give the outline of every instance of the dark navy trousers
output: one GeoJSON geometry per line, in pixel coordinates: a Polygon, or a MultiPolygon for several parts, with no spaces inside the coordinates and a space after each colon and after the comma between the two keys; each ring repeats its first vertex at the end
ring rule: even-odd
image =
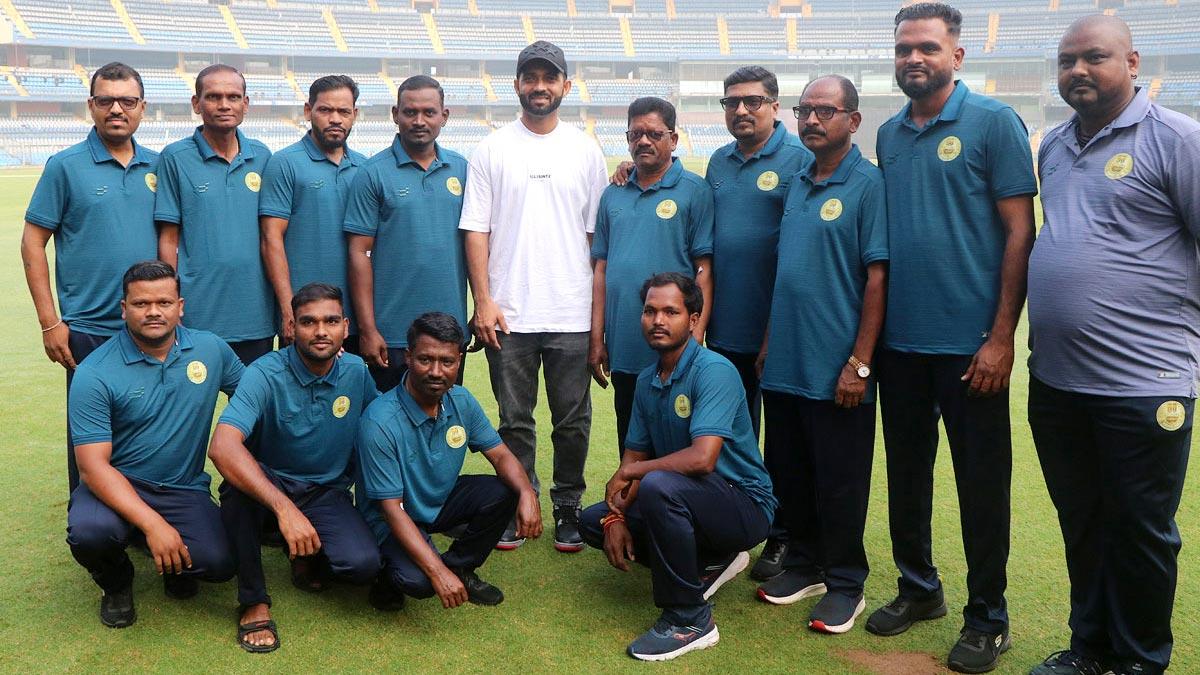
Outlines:
{"type": "MultiPolygon", "coordinates": [[[[70,330],[68,340],[68,347],[77,365],[92,352],[107,341],[108,337],[79,332],[70,330]]],[[[66,440],[69,495],[73,494],[80,482],[72,438],[68,418],[66,440]]],[[[74,369],[66,369],[66,386],[68,406],[69,408],[69,393],[74,373],[74,369]]]]}
{"type": "Polygon", "coordinates": [[[227,343],[231,348],[239,359],[244,365],[248,366],[262,356],[274,350],[275,336],[265,338],[251,340],[227,343]]]}
{"type": "Polygon", "coordinates": [[[631,418],[638,375],[634,373],[610,372],[610,379],[613,386],[614,404],[618,435],[618,448],[619,458],[623,456],[627,434],[631,418]]]}

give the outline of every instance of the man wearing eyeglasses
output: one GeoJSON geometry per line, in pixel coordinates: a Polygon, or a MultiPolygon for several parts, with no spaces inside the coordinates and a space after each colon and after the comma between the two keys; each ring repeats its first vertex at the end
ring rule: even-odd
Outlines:
{"type": "Polygon", "coordinates": [[[1025,296],[1027,263],[1034,236],[1032,198],[1037,189],[1026,128],[1009,106],[971,92],[953,77],[965,54],[958,41],[963,17],[957,10],[939,3],[920,3],[902,9],[895,18],[895,78],[911,102],[878,130],[877,154],[885,180],[891,248],[887,318],[877,363],[888,472],[889,517],[893,556],[900,573],[898,597],[871,615],[865,627],[877,635],[898,635],[917,621],[946,615],[942,583],[932,559],[931,528],[934,462],[938,443],[937,419],[943,418],[958,486],[963,541],[968,568],[964,627],[948,658],[948,668],[962,672],[989,672],[1010,644],[1005,596],[1010,518],[1011,449],[1008,386],[1014,355],[1014,334],[1025,296]]]}
{"type": "MultiPolygon", "coordinates": [[[[91,79],[88,109],[95,124],[85,140],[52,156],[46,164],[26,212],[21,251],[26,278],[40,324],[46,356],[66,369],[68,391],[78,363],[123,327],[120,308],[122,274],[135,262],[156,257],[157,250],[153,215],[159,154],[136,143],[134,137],[145,111],[144,90],[139,72],[124,63],[112,62],[96,70],[91,79]],[[45,248],[52,236],[55,244],[55,271],[58,305],[56,312],[45,248]]],[[[69,428],[67,435],[68,488],[72,491],[80,484],[69,428]]]]}
{"type": "Polygon", "coordinates": [[[185,296],[189,298],[187,326],[211,331],[227,341],[246,365],[273,349],[275,326],[270,288],[263,269],[258,218],[258,201],[263,173],[271,153],[263,143],[246,137],[239,129],[249,105],[244,77],[233,67],[215,63],[201,70],[196,77],[196,93],[192,98],[193,111],[201,117],[202,125],[188,138],[170,144],[163,150],[159,186],[153,215],[159,228],[159,258],[178,268],[185,296]]]}
{"type": "Polygon", "coordinates": [[[610,185],[601,198],[591,252],[593,260],[592,323],[588,362],[595,382],[606,388],[612,379],[618,430],[618,450],[623,455],[638,374],[656,361],[656,355],[641,335],[641,281],[659,272],[679,272],[695,279],[703,294],[704,306],[691,335],[702,343],[712,304],[712,257],[713,217],[712,193],[707,184],[671,156],[678,141],[675,106],[661,98],[649,97],[636,99],[628,108],[626,136],[635,167],[624,186],[610,185]]]}

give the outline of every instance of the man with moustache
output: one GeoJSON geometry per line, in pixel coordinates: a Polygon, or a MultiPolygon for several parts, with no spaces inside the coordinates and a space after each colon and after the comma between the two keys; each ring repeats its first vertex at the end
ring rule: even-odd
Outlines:
{"type": "Polygon", "coordinates": [[[327,568],[330,576],[362,585],[372,580],[379,568],[378,552],[369,529],[355,508],[349,489],[351,460],[360,414],[378,394],[361,358],[340,352],[349,327],[342,308],[342,293],[338,287],[314,281],[298,290],[291,298],[293,344],[256,360],[248,369],[214,431],[208,454],[224,479],[221,489],[221,516],[236,555],[238,575],[238,643],[249,652],[266,652],[278,649],[279,639],[262,567],[260,537],[264,519],[275,518],[292,562],[305,561],[305,578],[292,580],[304,590],[323,591],[325,575],[311,568],[327,568]]]}
{"type": "Polygon", "coordinates": [[[210,477],[204,472],[204,452],[218,391],[233,394],[245,368],[226,343],[211,333],[179,326],[185,303],[179,294],[179,280],[172,268],[159,260],[136,263],[122,275],[123,298],[120,303],[125,328],[93,352],[78,366],[67,411],[82,481],[72,493],[69,505],[67,542],[73,555],[103,591],[99,611],[102,624],[116,629],[131,625],[137,619],[133,596],[134,567],[124,549],[132,542],[145,542],[169,598],[186,599],[198,593],[198,580],[221,582],[233,577],[234,563],[216,505],[209,492],[210,477]]]}
{"type": "Polygon", "coordinates": [[[226,340],[246,365],[273,348],[275,331],[270,288],[263,269],[258,218],[258,197],[270,152],[262,142],[248,138],[238,129],[248,109],[245,80],[234,67],[216,63],[205,68],[196,76],[196,93],[192,98],[193,111],[203,120],[191,137],[172,143],[163,149],[154,216],[159,228],[158,258],[178,268],[185,296],[191,298],[187,320],[188,326],[211,331],[226,340]]]}
{"type": "Polygon", "coordinates": [[[1047,486],[1061,525],[1070,582],[1070,644],[1031,671],[1036,675],[1101,673],[1158,674],[1168,669],[1173,646],[1171,623],[1181,539],[1174,517],[1180,502],[1191,444],[1200,348],[1200,256],[1200,122],[1152,103],[1147,87],[1134,87],[1140,63],[1127,25],[1117,17],[1092,15],[1073,22],[1058,45],[1058,85],[1063,99],[1077,112],[1071,120],[1047,135],[1038,154],[1045,222],[1032,252],[1029,269],[1030,371],[1029,420],[1047,486]]]}
{"type": "Polygon", "coordinates": [[[609,185],[601,199],[592,246],[593,268],[592,326],[589,362],[593,378],[604,388],[612,379],[618,431],[618,450],[623,453],[638,373],[654,362],[654,353],[646,344],[639,324],[641,281],[658,272],[675,271],[694,277],[704,296],[704,307],[693,334],[700,342],[703,338],[712,301],[712,194],[707,184],[672,157],[678,138],[675,130],[676,108],[663,99],[648,97],[635,100],[628,108],[628,129],[626,135],[635,166],[624,186],[609,185]]]}
{"type": "MultiPolygon", "coordinates": [[[[579,501],[585,488],[584,470],[591,422],[590,382],[588,362],[592,281],[589,250],[600,198],[607,182],[605,161],[597,143],[572,125],[560,123],[558,108],[571,87],[563,50],[541,40],[526,47],[518,57],[514,87],[522,106],[522,116],[483,139],[471,158],[460,226],[466,232],[465,247],[475,313],[471,323],[477,344],[485,346],[492,385],[499,407],[501,436],[523,464],[535,489],[540,485],[535,471],[536,437],[533,413],[537,398],[539,369],[544,368],[547,398],[553,423],[554,467],[551,500],[554,505],[556,550],[577,553],[584,545],[578,530],[579,501]]],[[[513,522],[499,543],[501,549],[513,549],[524,543],[513,522]]]]}
{"type": "Polygon", "coordinates": [[[312,282],[327,282],[341,289],[347,300],[344,310],[350,320],[351,337],[346,340],[348,351],[356,352],[356,331],[348,295],[346,264],[346,241],[341,229],[350,187],[365,157],[347,147],[347,139],[357,118],[358,84],[347,75],[330,75],[316,79],[310,86],[308,99],[304,106],[305,117],[311,124],[311,130],[300,140],[272,156],[265,166],[258,208],[262,259],[278,305],[282,344],[291,343],[291,299],[293,290],[312,282]]]}
{"type": "MultiPolygon", "coordinates": [[[[44,349],[49,359],[65,367],[68,393],[78,363],[123,327],[119,310],[122,274],[132,263],[157,256],[153,214],[159,154],[136,143],[134,137],[145,111],[144,87],[139,73],[125,63],[113,62],[98,68],[92,75],[87,106],[95,125],[85,140],[49,158],[26,211],[21,252],[26,279],[41,328],[44,349]],[[53,237],[58,311],[51,288],[46,247],[53,237]]],[[[69,493],[78,486],[79,478],[69,428],[67,435],[67,466],[69,493]]]]}
{"type": "Polygon", "coordinates": [[[349,282],[357,319],[360,353],[366,361],[379,389],[386,392],[398,385],[406,368],[407,330],[415,318],[428,311],[450,312],[464,326],[466,322],[466,266],[459,223],[468,161],[454,151],[442,147],[435,141],[450,115],[440,83],[431,77],[419,75],[410,77],[399,85],[392,117],[399,130],[391,146],[366,161],[351,190],[343,224],[349,251],[349,282]]]}
{"type": "Polygon", "coordinates": [[[896,80],[911,101],[878,130],[877,155],[885,180],[890,249],[887,319],[874,369],[878,373],[888,473],[890,530],[894,559],[900,572],[898,597],[872,614],[865,627],[877,635],[897,635],[917,621],[943,616],[947,613],[941,581],[931,555],[933,471],[938,442],[937,419],[943,418],[958,486],[963,540],[968,569],[964,625],[947,665],[959,672],[989,672],[1009,646],[1008,615],[1004,594],[1009,543],[1011,461],[1008,386],[1014,355],[1014,336],[1025,294],[1027,260],[1034,236],[1032,198],[1037,189],[1026,128],[1011,107],[969,91],[953,74],[961,67],[964,51],[959,44],[962,16],[956,9],[940,3],[919,3],[903,8],[894,19],[896,80]]]}

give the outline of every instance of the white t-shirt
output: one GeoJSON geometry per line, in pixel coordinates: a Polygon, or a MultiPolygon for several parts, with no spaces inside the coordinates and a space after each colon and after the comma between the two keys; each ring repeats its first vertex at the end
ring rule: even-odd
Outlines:
{"type": "Polygon", "coordinates": [[[485,137],[471,157],[459,227],[463,230],[489,233],[489,282],[491,294],[504,316],[510,331],[522,333],[555,332],[584,332],[589,331],[592,276],[587,235],[593,232],[600,198],[608,182],[606,163],[597,143],[582,131],[562,121],[550,134],[534,134],[518,119],[485,137]]]}

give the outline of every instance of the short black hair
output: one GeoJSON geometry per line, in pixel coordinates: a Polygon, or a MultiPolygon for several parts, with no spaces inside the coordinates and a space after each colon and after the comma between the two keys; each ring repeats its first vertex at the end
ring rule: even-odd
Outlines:
{"type": "Polygon", "coordinates": [[[401,94],[407,90],[416,90],[430,88],[434,89],[438,92],[440,101],[443,106],[445,97],[443,89],[438,80],[426,75],[414,75],[404,80],[399,86],[397,90],[397,105],[399,105],[401,94]]]}
{"type": "Polygon", "coordinates": [[[171,265],[159,260],[147,260],[133,264],[124,274],[122,280],[123,297],[127,297],[130,283],[163,279],[174,279],[177,295],[180,291],[180,280],[175,270],[171,265]]]}
{"type": "Polygon", "coordinates": [[[426,312],[414,320],[407,332],[407,343],[410,349],[414,346],[419,336],[424,335],[428,336],[439,342],[462,345],[465,340],[463,329],[454,317],[446,313],[440,312],[426,312]]]}
{"type": "Polygon", "coordinates": [[[124,63],[115,61],[104,65],[97,69],[93,74],[90,81],[89,90],[89,96],[93,96],[95,92],[95,84],[98,79],[110,81],[127,80],[131,79],[137,82],[140,93],[139,95],[144,98],[145,92],[143,82],[139,72],[132,67],[124,63]]]}
{"type": "Polygon", "coordinates": [[[291,308],[294,316],[301,306],[314,302],[324,300],[334,300],[343,305],[343,292],[337,287],[323,282],[311,282],[298,290],[291,299],[291,308]]]}
{"type": "Polygon", "coordinates": [[[631,123],[633,118],[652,113],[657,113],[669,130],[674,131],[676,124],[676,109],[669,101],[656,97],[642,97],[633,101],[628,108],[627,125],[631,123]]]}
{"type": "Polygon", "coordinates": [[[321,93],[344,88],[349,89],[352,94],[353,100],[356,105],[359,97],[360,90],[356,82],[349,75],[327,75],[317,79],[310,85],[308,99],[309,106],[315,104],[317,98],[321,93]]]}
{"type": "Polygon", "coordinates": [[[779,89],[777,79],[774,73],[758,65],[738,67],[724,79],[724,90],[727,91],[732,85],[751,82],[761,82],[768,95],[774,98],[778,96],[779,89]]]}
{"type": "Polygon", "coordinates": [[[644,282],[640,292],[640,299],[644,306],[650,288],[664,287],[670,285],[676,285],[684,296],[684,305],[689,314],[702,314],[704,300],[702,290],[692,277],[676,272],[666,272],[653,275],[644,282]]]}
{"type": "Polygon", "coordinates": [[[897,28],[902,21],[929,19],[941,19],[946,25],[949,34],[955,37],[960,36],[963,18],[960,11],[944,3],[930,2],[922,2],[902,8],[895,16],[895,24],[897,28]]]}
{"type": "Polygon", "coordinates": [[[216,63],[208,66],[201,70],[197,75],[195,81],[195,91],[197,97],[201,96],[204,78],[212,74],[219,72],[231,72],[236,74],[241,78],[243,85],[243,96],[247,91],[246,81],[244,75],[236,68],[226,64],[216,63]]]}
{"type": "Polygon", "coordinates": [[[830,74],[816,77],[806,84],[801,94],[802,98],[812,84],[823,79],[831,79],[837,82],[840,86],[843,98],[842,107],[849,111],[857,111],[859,107],[859,94],[853,82],[844,76],[836,74],[830,74]]]}

